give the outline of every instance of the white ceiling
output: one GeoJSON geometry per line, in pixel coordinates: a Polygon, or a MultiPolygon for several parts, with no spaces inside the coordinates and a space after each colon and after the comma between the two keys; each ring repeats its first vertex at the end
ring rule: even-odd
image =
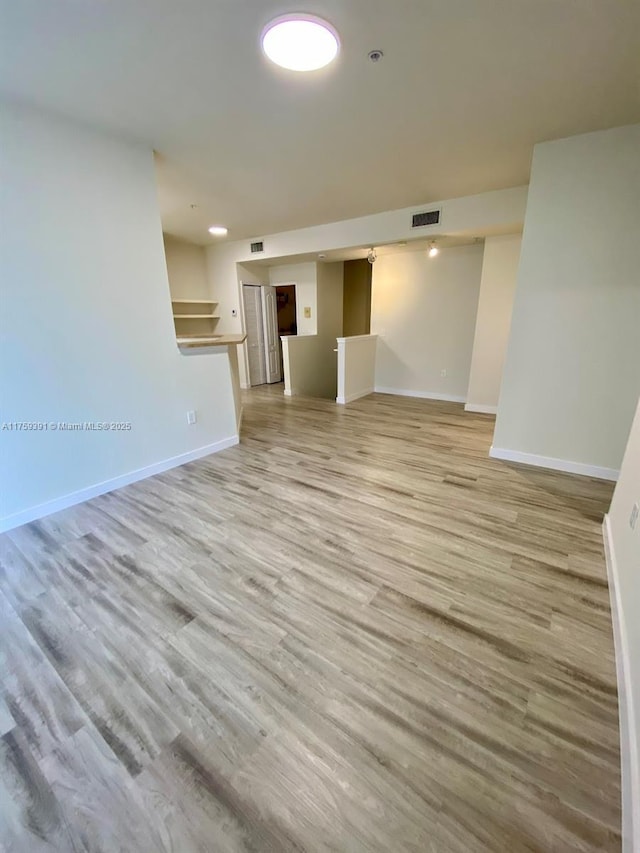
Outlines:
{"type": "Polygon", "coordinates": [[[202,243],[214,242],[205,231],[209,224],[226,224],[233,240],[526,183],[535,142],[637,121],[640,117],[640,2],[633,0],[296,0],[296,10],[316,12],[334,23],[342,38],[342,52],[334,66],[304,76],[279,69],[265,61],[257,45],[263,24],[291,7],[267,0],[0,0],[0,87],[4,94],[146,142],[157,151],[162,224],[169,233],[202,243]],[[380,47],[385,55],[380,64],[369,63],[367,52],[380,47]]]}

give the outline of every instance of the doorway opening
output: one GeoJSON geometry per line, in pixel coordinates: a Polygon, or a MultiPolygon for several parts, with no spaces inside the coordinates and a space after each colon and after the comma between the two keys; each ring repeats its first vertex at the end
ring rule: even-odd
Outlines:
{"type": "Polygon", "coordinates": [[[282,336],[293,336],[297,335],[296,293],[296,287],[294,283],[287,285],[279,285],[275,286],[276,296],[278,328],[278,344],[280,352],[280,361],[283,365],[282,336]]]}
{"type": "Polygon", "coordinates": [[[277,308],[278,330],[279,335],[297,335],[296,304],[296,287],[294,283],[289,285],[278,285],[275,287],[277,308]]]}

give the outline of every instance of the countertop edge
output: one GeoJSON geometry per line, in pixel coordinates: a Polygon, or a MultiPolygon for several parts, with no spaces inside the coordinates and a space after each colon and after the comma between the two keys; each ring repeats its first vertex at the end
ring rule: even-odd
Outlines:
{"type": "Polygon", "coordinates": [[[242,344],[246,339],[246,334],[231,334],[227,335],[216,336],[206,340],[204,339],[189,341],[185,339],[179,340],[177,342],[178,349],[188,349],[218,347],[242,344]]]}

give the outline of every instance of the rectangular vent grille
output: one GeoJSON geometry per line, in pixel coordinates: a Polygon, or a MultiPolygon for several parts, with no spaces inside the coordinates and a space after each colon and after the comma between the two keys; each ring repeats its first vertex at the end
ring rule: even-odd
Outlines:
{"type": "Polygon", "coordinates": [[[263,252],[264,250],[264,246],[262,241],[258,241],[256,242],[251,242],[250,247],[251,253],[256,253],[263,252]]]}
{"type": "Polygon", "coordinates": [[[433,210],[414,214],[412,217],[412,226],[413,228],[440,224],[440,209],[433,210]]]}

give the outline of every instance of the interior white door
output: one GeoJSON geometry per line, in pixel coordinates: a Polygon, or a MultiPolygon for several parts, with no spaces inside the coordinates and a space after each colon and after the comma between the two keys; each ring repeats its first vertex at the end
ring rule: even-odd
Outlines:
{"type": "Polygon", "coordinates": [[[282,374],[278,334],[277,301],[275,287],[268,285],[262,285],[262,313],[264,333],[264,341],[266,368],[266,383],[273,383],[281,381],[282,374]]]}
{"type": "Polygon", "coordinates": [[[257,285],[242,285],[247,340],[249,375],[249,382],[251,386],[261,385],[267,383],[264,330],[261,291],[261,287],[257,285]]]}

